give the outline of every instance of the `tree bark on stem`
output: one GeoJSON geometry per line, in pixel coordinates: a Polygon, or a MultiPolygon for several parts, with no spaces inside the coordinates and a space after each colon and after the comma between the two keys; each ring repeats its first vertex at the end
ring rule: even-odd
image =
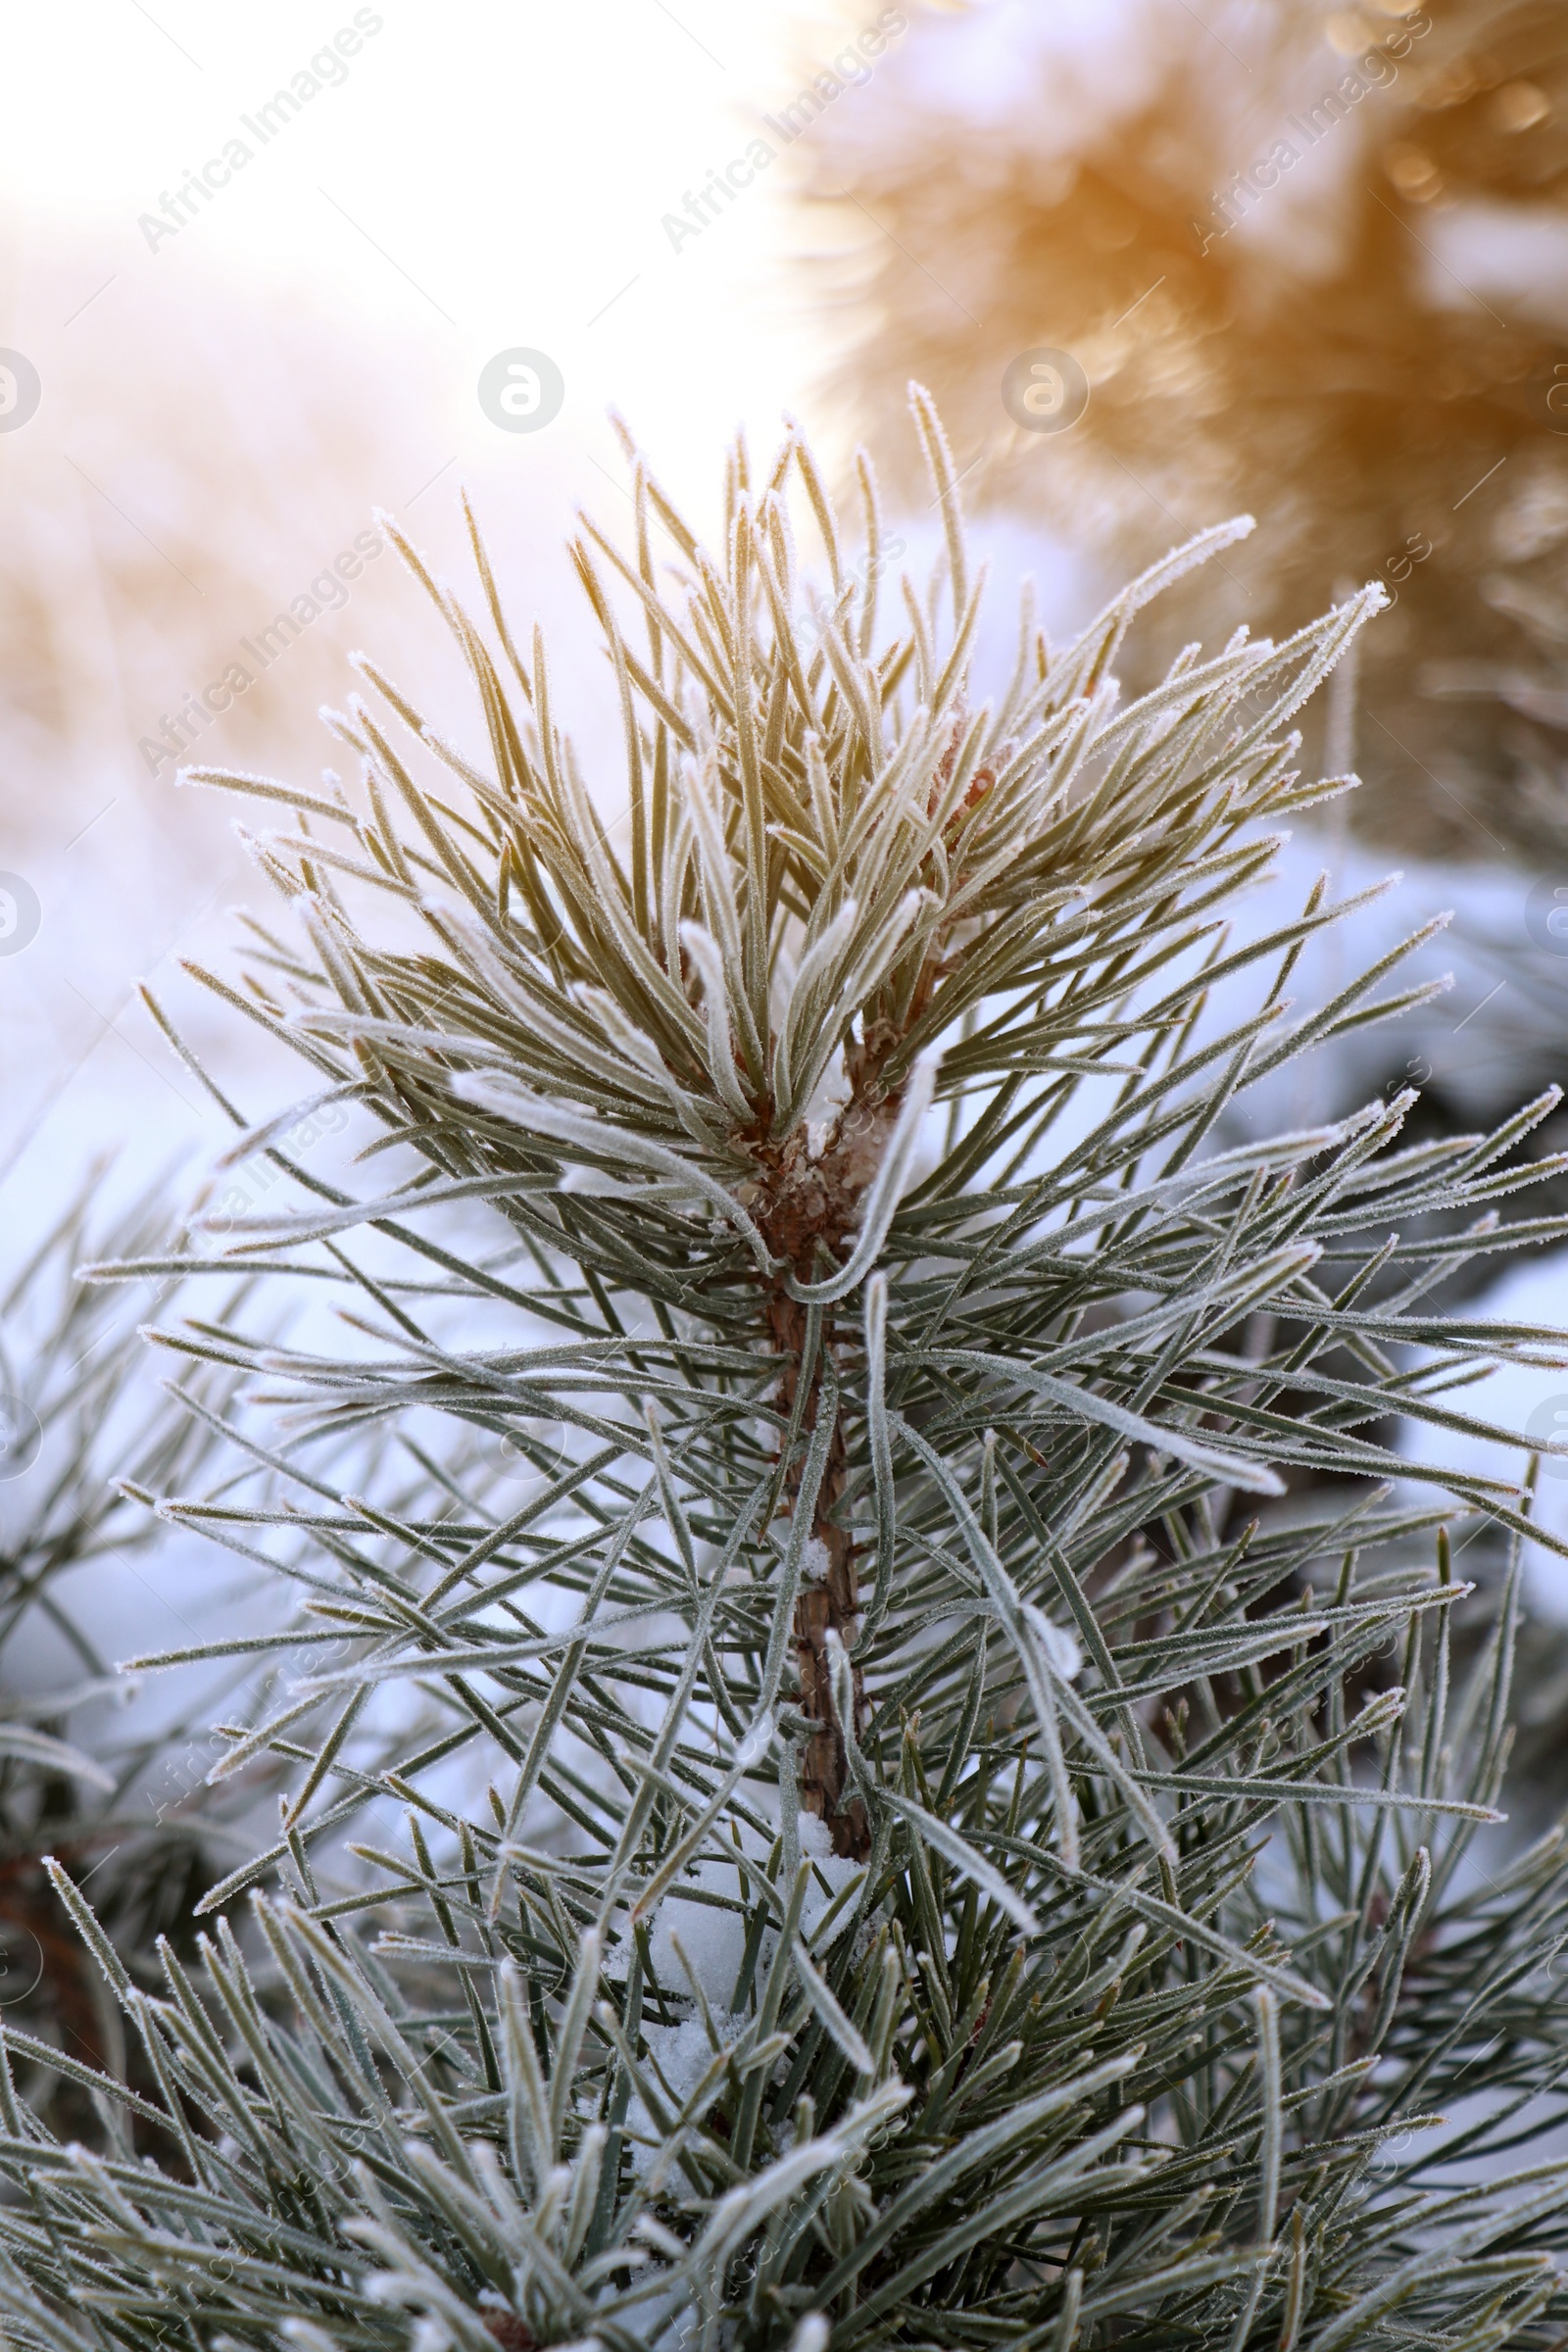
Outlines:
{"type": "MultiPolygon", "coordinates": [[[[794,1636],[802,1710],[814,1727],[806,1742],[800,1770],[800,1798],[803,1808],[826,1824],[835,1855],[863,1862],[870,1850],[870,1831],[862,1799],[851,1793],[845,1738],[833,1697],[827,1640],[830,1631],[838,1636],[851,1659],[856,1738],[863,1736],[867,1718],[861,1667],[854,1655],[859,1613],[855,1543],[832,1516],[846,1484],[847,1457],[841,1410],[830,1437],[827,1464],[815,1506],[811,1534],[826,1555],[826,1572],[804,1581],[795,1605],[794,1636]]],[[[780,1290],[770,1299],[770,1323],[784,1362],[785,1410],[794,1409],[804,1355],[806,1311],[780,1290]]],[[[814,1433],[821,1404],[820,1350],[802,1416],[803,1433],[814,1433]]],[[[823,1328],[821,1348],[831,1344],[828,1328],[823,1328]]]]}

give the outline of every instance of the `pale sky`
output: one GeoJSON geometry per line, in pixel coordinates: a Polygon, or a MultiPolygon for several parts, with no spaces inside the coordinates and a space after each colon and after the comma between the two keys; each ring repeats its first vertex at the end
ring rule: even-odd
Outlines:
{"type": "MultiPolygon", "coordinates": [[[[677,252],[662,225],[879,13],[874,0],[276,0],[264,11],[201,0],[80,0],[56,9],[0,0],[0,214],[15,238],[0,255],[0,351],[20,350],[38,371],[46,404],[26,429],[0,434],[0,467],[43,519],[8,561],[42,577],[59,551],[56,624],[82,640],[83,693],[106,702],[105,732],[85,782],[53,753],[0,777],[0,870],[23,864],[44,911],[37,940],[0,965],[0,1174],[9,1214],[43,1212],[92,1151],[124,1136],[133,1164],[205,1141],[208,1112],[134,1000],[135,979],[149,974],[182,1020],[207,1021],[206,1001],[177,975],[177,955],[229,957],[228,902],[267,896],[235,851],[209,870],[162,854],[193,837],[168,772],[147,776],[136,739],[234,655],[233,630],[198,553],[176,564],[159,536],[159,463],[243,434],[243,458],[273,471],[265,513],[217,495],[198,531],[249,530],[261,548],[251,608],[263,617],[313,574],[381,502],[411,519],[423,544],[455,559],[457,484],[471,484],[520,605],[534,598],[569,673],[581,604],[558,551],[580,504],[624,521],[624,470],[605,411],[620,409],[702,528],[713,522],[724,447],[739,422],[769,447],[788,408],[832,448],[816,391],[829,359],[822,310],[791,263],[821,231],[791,203],[783,152],[677,252]],[[272,386],[241,425],[178,398],[192,354],[223,383],[235,308],[260,327],[306,313],[385,361],[391,434],[367,433],[373,483],[290,478],[311,386],[267,443],[272,386]],[[151,545],[171,614],[147,608],[156,674],[112,694],[115,655],[95,656],[92,569],[70,551],[151,545]],[[565,379],[561,415],[538,434],[504,433],[480,412],[476,383],[486,361],[517,346],[545,352],[565,379]],[[142,228],[204,168],[215,191],[173,234],[142,228]],[[336,45],[313,77],[324,85],[264,141],[264,108],[336,45]],[[61,822],[16,829],[58,797],[61,822]],[[252,151],[236,170],[221,161],[235,138],[252,151]]],[[[411,595],[386,564],[315,632],[332,648],[384,647],[411,595]]],[[[317,702],[296,657],[253,698],[267,726],[310,719],[317,702]]],[[[279,746],[264,738],[239,764],[276,767],[279,746]]],[[[26,651],[14,647],[7,696],[24,693],[26,651]]],[[[281,366],[318,344],[280,335],[281,366]]],[[[835,103],[852,108],[874,94],[864,81],[835,103]]],[[[237,757],[220,728],[210,756],[237,757]]]]}
{"type": "Polygon", "coordinates": [[[449,414],[431,418],[432,446],[445,454],[454,428],[488,438],[473,393],[479,368],[498,348],[534,346],[556,358],[568,387],[559,439],[610,445],[601,419],[608,403],[623,405],[672,475],[711,475],[715,451],[740,417],[770,435],[780,409],[808,398],[822,356],[799,290],[786,284],[779,264],[804,238],[775,165],[677,254],[661,220],[738,155],[806,75],[878,12],[864,0],[841,6],[728,0],[444,0],[440,8],[394,0],[359,11],[362,45],[343,73],[264,147],[240,124],[356,20],[349,0],[279,0],[263,12],[192,0],[82,0],[69,9],[6,8],[7,72],[0,97],[0,189],[42,223],[52,217],[85,227],[122,305],[152,277],[219,271],[255,290],[298,289],[355,320],[416,336],[447,374],[449,414]],[[179,233],[150,249],[137,221],[238,135],[253,156],[179,233]]]}

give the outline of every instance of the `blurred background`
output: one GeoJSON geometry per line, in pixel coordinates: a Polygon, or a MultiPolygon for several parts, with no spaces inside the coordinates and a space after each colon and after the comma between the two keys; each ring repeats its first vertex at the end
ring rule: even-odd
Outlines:
{"type": "MultiPolygon", "coordinates": [[[[331,752],[316,712],[351,690],[347,655],[364,646],[462,737],[469,724],[453,670],[372,518],[389,511],[439,570],[466,573],[458,487],[476,501],[515,628],[546,621],[573,736],[614,798],[614,735],[562,544],[581,504],[612,527],[628,511],[614,411],[702,527],[717,516],[721,451],[738,424],[761,447],[798,415],[836,478],[867,444],[913,561],[939,537],[904,407],[911,375],[935,390],[997,592],[982,663],[1010,658],[1013,577],[1032,572],[1053,637],[1069,637],[1130,569],[1239,509],[1259,527],[1137,638],[1129,683],[1147,683],[1187,638],[1281,633],[1371,577],[1393,601],[1307,721],[1309,760],[1367,784],[1292,842],[1246,922],[1279,920],[1326,864],[1343,896],[1397,869],[1403,879],[1298,975],[1319,995],[1441,908],[1453,920],[1413,972],[1454,975],[1437,1008],[1340,1052],[1257,1117],[1316,1118],[1413,1080],[1421,1132],[1494,1119],[1568,1068],[1568,0],[1325,7],[1312,0],[747,1],[448,1],[278,0],[263,14],[189,0],[83,0],[69,12],[11,9],[0,111],[0,1204],[6,1399],[37,1398],[56,1452],[17,1440],[0,1483],[0,1544],[14,1597],[0,1623],[0,1690],[74,1692],[98,1666],[244,1606],[206,1553],[76,1507],[62,1535],[57,1503],[117,1466],[106,1401],[135,1384],[122,1321],[81,1328],[116,1379],[86,1387],[61,1252],[98,1249],[150,1184],[194,1193],[230,1131],[140,1004],[143,980],[251,1118],[298,1091],[182,971],[223,963],[231,906],[266,904],[227,806],[172,782],[187,758],[313,781],[331,752]],[[30,1274],[33,1253],[85,1187],[92,1207],[30,1274]]],[[[79,1818],[93,1784],[0,1749],[0,1927],[12,1897],[51,1806],[79,1818]]],[[[1479,1258],[1458,1294],[1478,1309],[1568,1323],[1568,1254],[1547,1250],[1513,1264],[1479,1258]]],[[[1561,1710],[1568,1576],[1544,1553],[1531,1564],[1543,1726],[1561,1710]]],[[[1537,1434],[1568,1426],[1568,1375],[1510,1375],[1476,1401],[1537,1434]]],[[[53,1731],[103,1746],[107,1702],[92,1693],[58,1709],[53,1731]]],[[[120,1754],[173,1718],[117,1714],[120,1754]]],[[[1568,1533],[1568,1480],[1543,1480],[1541,1508],[1568,1533]]],[[[1517,1152],[1561,1149],[1568,1122],[1548,1118],[1517,1152]]],[[[1527,1213],[1568,1209],[1560,1185],[1527,1213]]]]}

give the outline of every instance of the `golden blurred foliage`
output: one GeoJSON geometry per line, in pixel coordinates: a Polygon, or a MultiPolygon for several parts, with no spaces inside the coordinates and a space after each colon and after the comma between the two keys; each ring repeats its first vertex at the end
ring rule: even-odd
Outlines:
{"type": "Polygon", "coordinates": [[[263,300],[217,276],[192,286],[190,266],[158,259],[89,291],[104,272],[102,254],[71,231],[18,230],[8,241],[5,341],[36,365],[41,396],[24,427],[0,434],[0,822],[11,860],[55,849],[109,797],[136,804],[136,839],[185,868],[210,857],[214,825],[227,833],[227,813],[173,800],[173,769],[185,758],[317,770],[331,749],[316,717],[318,704],[345,691],[344,651],[365,633],[365,611],[396,564],[352,555],[375,506],[412,493],[428,442],[412,431],[418,356],[312,312],[282,290],[263,300]],[[74,288],[88,294],[80,322],[59,320],[74,288]]]}
{"type": "Polygon", "coordinates": [[[1375,789],[1355,797],[1353,821],[1374,838],[1430,856],[1530,856],[1568,845],[1568,13],[1564,0],[1458,0],[1421,12],[1381,4],[1329,14],[1291,0],[1245,8],[1156,6],[1096,23],[1076,60],[1040,14],[987,0],[972,8],[915,16],[906,44],[851,120],[846,109],[811,141],[807,187],[852,227],[847,246],[827,262],[853,325],[839,390],[867,433],[914,377],[932,387],[951,429],[968,502],[1061,530],[1110,575],[1238,508],[1255,513],[1261,528],[1146,654],[1162,663],[1185,633],[1279,632],[1366,578],[1382,578],[1396,602],[1366,634],[1355,740],[1357,765],[1375,789]],[[1039,351],[1070,354],[1088,377],[1089,406],[1070,431],[1024,429],[1000,394],[1008,364],[1039,351]]]}

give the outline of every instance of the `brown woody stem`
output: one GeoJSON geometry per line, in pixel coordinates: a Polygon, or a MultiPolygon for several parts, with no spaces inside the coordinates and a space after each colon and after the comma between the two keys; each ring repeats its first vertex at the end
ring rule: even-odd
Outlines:
{"type": "MultiPolygon", "coordinates": [[[[815,1727],[806,1742],[800,1773],[800,1803],[827,1826],[835,1854],[857,1860],[866,1860],[870,1849],[869,1826],[861,1799],[850,1794],[846,1743],[833,1697],[828,1652],[828,1634],[837,1634],[852,1661],[856,1738],[863,1736],[867,1713],[861,1669],[854,1655],[859,1611],[854,1542],[831,1515],[846,1486],[846,1453],[841,1415],[831,1433],[827,1463],[815,1505],[811,1534],[822,1544],[828,1563],[826,1574],[802,1584],[795,1606],[794,1632],[802,1710],[815,1727]]],[[[804,1354],[806,1310],[780,1291],[770,1302],[770,1319],[785,1364],[785,1408],[793,1410],[804,1354]]],[[[801,1425],[804,1432],[814,1432],[821,1401],[821,1361],[829,1337],[825,1331],[813,1365],[801,1425]]]]}

